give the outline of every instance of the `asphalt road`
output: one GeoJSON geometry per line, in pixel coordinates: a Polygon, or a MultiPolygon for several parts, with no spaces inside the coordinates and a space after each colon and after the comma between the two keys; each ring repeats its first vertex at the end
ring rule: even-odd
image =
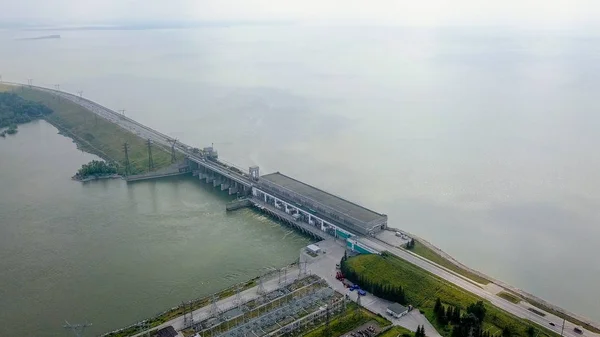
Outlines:
{"type": "MultiPolygon", "coordinates": [[[[394,247],[385,243],[368,238],[362,238],[361,241],[371,247],[381,251],[385,250],[427,271],[489,301],[494,305],[518,317],[527,319],[559,334],[561,334],[563,319],[548,313],[543,317],[536,314],[528,310],[523,306],[511,302],[495,295],[485,290],[472,281],[466,278],[432,262],[401,249],[394,247]],[[553,322],[555,326],[550,325],[549,322],[553,322]]],[[[574,337],[581,337],[581,335],[574,332],[575,325],[567,321],[565,324],[563,336],[574,337]]],[[[584,336],[600,336],[599,334],[584,330],[584,336]]]]}

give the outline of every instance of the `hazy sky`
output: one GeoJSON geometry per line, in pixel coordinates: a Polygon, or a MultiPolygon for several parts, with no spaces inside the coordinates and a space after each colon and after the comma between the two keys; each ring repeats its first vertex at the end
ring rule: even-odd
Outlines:
{"type": "Polygon", "coordinates": [[[0,0],[0,20],[5,22],[17,20],[67,22],[91,22],[135,20],[313,20],[321,21],[338,20],[377,22],[387,24],[416,25],[492,25],[562,27],[594,25],[600,17],[600,0],[594,0],[18,0],[0,0]]]}

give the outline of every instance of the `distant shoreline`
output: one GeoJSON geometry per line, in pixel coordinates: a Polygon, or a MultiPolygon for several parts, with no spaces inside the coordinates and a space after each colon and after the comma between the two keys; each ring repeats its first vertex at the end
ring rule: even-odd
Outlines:
{"type": "Polygon", "coordinates": [[[15,40],[19,40],[22,41],[27,40],[36,40],[55,39],[60,39],[61,37],[60,35],[56,34],[52,35],[48,35],[36,37],[24,38],[19,38],[15,40]]]}

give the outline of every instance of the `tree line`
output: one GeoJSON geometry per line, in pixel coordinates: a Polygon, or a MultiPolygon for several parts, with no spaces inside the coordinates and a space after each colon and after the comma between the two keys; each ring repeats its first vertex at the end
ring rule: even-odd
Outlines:
{"type": "MultiPolygon", "coordinates": [[[[465,312],[461,311],[461,308],[457,306],[447,305],[443,305],[439,297],[437,299],[433,309],[438,323],[444,326],[450,324],[452,327],[451,337],[490,337],[491,335],[489,330],[484,331],[482,328],[487,311],[482,300],[475,303],[470,304],[465,312]]],[[[512,327],[508,326],[503,328],[502,333],[502,337],[510,337],[513,335],[513,331],[512,327]]],[[[527,334],[534,328],[530,327],[527,334]]]]}
{"type": "Polygon", "coordinates": [[[46,106],[39,103],[23,99],[23,98],[13,93],[0,92],[0,127],[15,126],[10,128],[16,130],[16,125],[28,122],[40,118],[53,112],[52,110],[46,106]]]}
{"type": "Polygon", "coordinates": [[[415,337],[426,337],[424,325],[419,325],[415,333],[415,337]]]}
{"type": "Polygon", "coordinates": [[[340,270],[346,279],[355,284],[357,284],[363,289],[373,294],[374,296],[402,304],[406,304],[407,302],[404,290],[401,286],[393,285],[386,283],[385,284],[372,279],[363,275],[359,275],[348,266],[346,252],[340,262],[340,270]]]}
{"type": "Polygon", "coordinates": [[[93,160],[87,164],[82,165],[82,166],[78,171],[75,176],[75,177],[80,179],[91,176],[101,176],[115,174],[117,173],[117,167],[112,163],[107,163],[103,161],[93,160]]]}

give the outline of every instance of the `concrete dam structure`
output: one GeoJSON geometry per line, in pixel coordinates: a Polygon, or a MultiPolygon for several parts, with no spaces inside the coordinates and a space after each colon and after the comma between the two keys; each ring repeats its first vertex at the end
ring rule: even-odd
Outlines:
{"type": "MultiPolygon", "coordinates": [[[[190,174],[224,192],[248,200],[241,203],[229,205],[228,209],[238,208],[242,205],[252,205],[276,218],[307,234],[320,239],[337,238],[346,240],[349,248],[360,253],[379,253],[380,249],[375,249],[373,244],[367,245],[368,238],[387,228],[387,216],[373,211],[278,172],[261,176],[259,166],[251,166],[246,170],[219,160],[218,153],[212,146],[201,149],[182,143],[173,138],[86,98],[62,91],[29,84],[29,87],[75,103],[87,109],[93,113],[144,139],[168,152],[178,152],[184,155],[185,161],[183,165],[164,172],[153,172],[136,176],[130,176],[127,180],[131,182],[177,175],[190,174]]],[[[9,85],[22,86],[18,83],[2,82],[9,85]]]]}

